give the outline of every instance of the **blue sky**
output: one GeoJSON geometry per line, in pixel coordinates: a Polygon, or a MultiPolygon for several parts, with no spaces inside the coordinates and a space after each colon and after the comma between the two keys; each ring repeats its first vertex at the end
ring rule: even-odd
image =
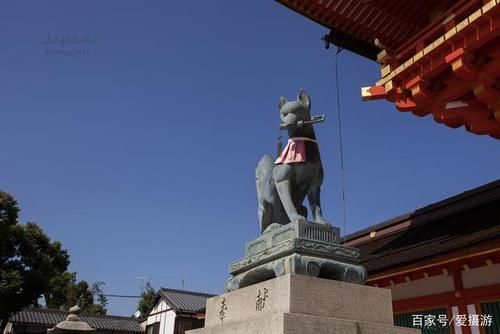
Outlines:
{"type": "MultiPolygon", "coordinates": [[[[242,256],[244,242],[258,235],[254,170],[263,153],[275,153],[279,119],[277,109],[279,95],[292,99],[304,87],[312,98],[312,114],[327,114],[327,122],[316,126],[326,175],[322,190],[323,216],[335,225],[342,227],[341,181],[334,72],[334,50],[325,50],[320,38],[327,30],[271,0],[241,1],[82,0],[8,1],[0,3],[0,37],[3,42],[0,57],[0,133],[2,137],[0,188],[14,194],[22,208],[21,221],[36,221],[54,240],[60,240],[71,255],[70,270],[77,271],[80,279],[105,281],[107,294],[139,294],[141,276],[152,277],[152,285],[179,288],[184,278],[186,289],[221,293],[229,262],[242,256]],[[49,36],[76,36],[88,42],[63,47],[67,50],[81,50],[85,54],[71,56],[46,54],[60,46],[43,44],[49,36]]],[[[398,112],[386,101],[363,103],[360,97],[360,87],[372,84],[380,78],[377,64],[346,51],[338,55],[346,184],[347,234],[499,178],[500,140],[473,135],[462,129],[448,129],[432,120],[398,112]]],[[[109,313],[129,315],[135,311],[136,300],[110,299],[109,313]]]]}

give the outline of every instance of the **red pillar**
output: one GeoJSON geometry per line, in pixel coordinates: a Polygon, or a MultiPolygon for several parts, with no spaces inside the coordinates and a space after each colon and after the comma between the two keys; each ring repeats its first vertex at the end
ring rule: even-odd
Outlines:
{"type": "MultiPolygon", "coordinates": [[[[461,273],[463,272],[461,268],[453,271],[452,273],[454,284],[455,295],[456,299],[452,302],[452,306],[457,306],[459,310],[459,315],[468,315],[467,306],[465,301],[462,295],[464,289],[463,284],[462,277],[461,273]]],[[[472,334],[470,327],[466,326],[461,326],[462,334],[472,334]]]]}

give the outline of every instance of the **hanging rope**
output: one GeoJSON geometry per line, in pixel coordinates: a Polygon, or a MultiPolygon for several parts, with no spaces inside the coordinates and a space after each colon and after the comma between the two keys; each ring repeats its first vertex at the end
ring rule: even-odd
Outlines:
{"type": "Polygon", "coordinates": [[[342,203],[343,207],[343,234],[342,243],[347,233],[346,230],[347,213],[346,210],[346,201],[345,182],[344,167],[343,144],[341,109],[340,92],[339,83],[338,58],[339,53],[344,49],[338,47],[335,56],[335,71],[336,89],[337,111],[338,115],[339,141],[340,150],[341,174],[342,203]]]}

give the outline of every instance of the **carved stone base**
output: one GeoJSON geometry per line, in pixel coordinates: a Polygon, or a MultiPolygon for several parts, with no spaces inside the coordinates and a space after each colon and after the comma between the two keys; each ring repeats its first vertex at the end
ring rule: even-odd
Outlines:
{"type": "Polygon", "coordinates": [[[367,278],[366,270],[361,266],[357,264],[359,256],[359,249],[347,247],[338,244],[339,240],[339,228],[309,222],[305,223],[294,222],[269,231],[256,239],[247,243],[244,258],[234,262],[230,266],[229,271],[232,277],[226,282],[225,291],[232,291],[273,278],[289,274],[297,274],[356,283],[364,283],[367,278]]]}
{"type": "Polygon", "coordinates": [[[187,334],[341,334],[419,334],[420,330],[393,326],[393,319],[391,294],[390,290],[330,280],[321,279],[300,275],[286,275],[211,298],[207,300],[205,327],[187,332],[187,334]]]}

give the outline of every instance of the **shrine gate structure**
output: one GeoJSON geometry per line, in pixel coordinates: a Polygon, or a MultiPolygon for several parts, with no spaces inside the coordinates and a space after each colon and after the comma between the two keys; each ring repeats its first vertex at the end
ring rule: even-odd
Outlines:
{"type": "Polygon", "coordinates": [[[410,112],[419,117],[431,115],[437,122],[453,128],[463,127],[476,135],[488,135],[500,140],[500,0],[443,0],[437,1],[401,0],[277,0],[278,2],[329,29],[326,40],[341,47],[380,63],[381,79],[371,86],[362,88],[361,93],[364,100],[384,99],[394,104],[396,109],[402,112],[410,112]]]}

